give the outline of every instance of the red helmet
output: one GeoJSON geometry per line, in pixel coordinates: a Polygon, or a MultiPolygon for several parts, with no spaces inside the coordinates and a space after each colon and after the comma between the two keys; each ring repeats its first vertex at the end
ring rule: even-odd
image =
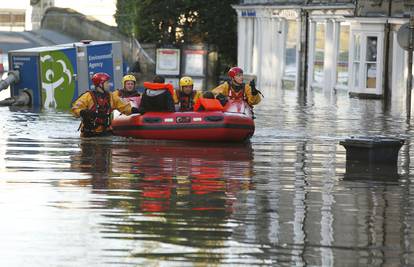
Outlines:
{"type": "Polygon", "coordinates": [[[111,77],[107,73],[101,72],[97,73],[95,73],[92,77],[92,81],[95,86],[103,87],[103,84],[107,81],[109,81],[111,77]]]}
{"type": "Polygon", "coordinates": [[[242,75],[243,71],[241,68],[237,67],[233,67],[228,71],[228,75],[230,78],[234,78],[237,75],[241,73],[242,75]]]}

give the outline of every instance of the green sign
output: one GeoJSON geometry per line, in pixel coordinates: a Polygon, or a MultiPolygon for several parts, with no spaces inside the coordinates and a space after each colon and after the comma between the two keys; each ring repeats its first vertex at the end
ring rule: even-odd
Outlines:
{"type": "Polygon", "coordinates": [[[76,83],[74,76],[74,67],[67,55],[61,51],[49,51],[40,53],[41,68],[42,98],[43,106],[47,108],[69,108],[75,93],[76,83]]]}

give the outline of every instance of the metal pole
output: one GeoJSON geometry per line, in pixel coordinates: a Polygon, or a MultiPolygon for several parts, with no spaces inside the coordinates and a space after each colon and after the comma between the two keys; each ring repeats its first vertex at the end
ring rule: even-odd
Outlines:
{"type": "Polygon", "coordinates": [[[410,24],[409,28],[410,28],[409,36],[409,40],[408,61],[408,73],[406,89],[406,105],[407,119],[410,119],[411,115],[411,99],[412,81],[413,77],[412,73],[413,55],[413,39],[414,33],[413,35],[414,27],[414,18],[412,15],[410,18],[410,24]]]}
{"type": "Polygon", "coordinates": [[[306,96],[308,83],[307,76],[308,78],[308,62],[309,28],[309,18],[308,11],[302,8],[301,13],[301,25],[300,40],[299,65],[299,69],[298,73],[299,77],[298,81],[300,86],[298,86],[299,92],[302,96],[306,96]]]}

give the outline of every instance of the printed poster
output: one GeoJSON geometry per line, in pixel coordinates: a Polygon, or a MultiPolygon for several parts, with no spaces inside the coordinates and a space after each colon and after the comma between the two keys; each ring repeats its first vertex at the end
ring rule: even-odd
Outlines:
{"type": "Polygon", "coordinates": [[[185,63],[185,74],[191,76],[205,76],[205,59],[206,51],[202,50],[188,50],[186,51],[185,52],[185,58],[186,56],[185,63]]]}
{"type": "Polygon", "coordinates": [[[178,49],[157,49],[156,62],[156,74],[159,75],[179,75],[180,71],[180,50],[178,49]]]}

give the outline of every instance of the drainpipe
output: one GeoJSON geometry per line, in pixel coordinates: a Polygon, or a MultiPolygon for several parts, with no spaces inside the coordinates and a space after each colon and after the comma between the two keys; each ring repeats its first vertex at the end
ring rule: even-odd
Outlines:
{"type": "MultiPolygon", "coordinates": [[[[384,37],[385,41],[384,39],[385,44],[384,47],[384,69],[383,73],[384,81],[383,79],[384,95],[384,106],[387,110],[387,108],[391,101],[392,92],[391,92],[389,83],[390,81],[389,76],[390,72],[390,38],[391,26],[387,18],[386,22],[384,32],[385,30],[384,37]]],[[[392,1],[389,1],[387,15],[389,19],[391,16],[392,1]]]]}
{"type": "Polygon", "coordinates": [[[301,25],[300,48],[300,56],[299,73],[300,77],[299,82],[299,93],[303,93],[303,96],[306,96],[308,81],[307,76],[308,78],[308,58],[309,26],[308,19],[309,15],[307,10],[303,9],[301,9],[301,25]]]}
{"type": "Polygon", "coordinates": [[[409,123],[411,116],[411,100],[412,84],[413,76],[412,72],[413,58],[413,48],[414,22],[414,16],[411,16],[410,19],[409,29],[410,29],[409,36],[409,40],[408,61],[408,74],[406,88],[406,116],[408,123],[409,123]]]}
{"type": "Polygon", "coordinates": [[[358,0],[354,0],[354,6],[355,4],[354,13],[354,17],[357,17],[358,15],[358,11],[357,13],[358,7],[358,0]]]}

